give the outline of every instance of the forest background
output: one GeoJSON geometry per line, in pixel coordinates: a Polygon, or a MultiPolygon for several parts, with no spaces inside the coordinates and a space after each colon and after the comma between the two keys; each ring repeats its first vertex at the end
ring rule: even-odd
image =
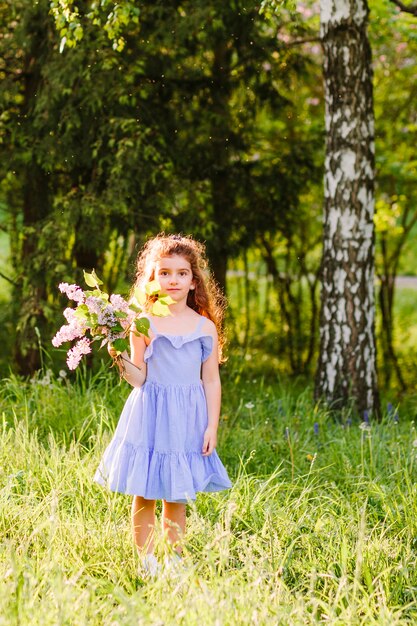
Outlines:
{"type": "MultiPolygon", "coordinates": [[[[60,281],[82,282],[82,269],[96,269],[109,291],[126,292],[133,276],[135,255],[147,236],[159,231],[190,233],[206,242],[214,276],[230,297],[228,327],[231,347],[249,359],[262,352],[266,374],[314,375],[318,346],[319,278],[322,238],[324,123],[318,2],[299,2],[296,7],[260,13],[258,3],[155,3],[125,4],[130,15],[116,14],[102,29],[86,18],[81,32],[74,23],[67,33],[62,17],[53,18],[48,1],[6,3],[2,4],[0,149],[1,273],[1,370],[32,374],[45,362],[58,372],[65,355],[50,351],[50,339],[62,322],[63,302],[56,287],[60,281]]],[[[376,200],[378,325],[377,330],[381,387],[405,391],[414,381],[417,334],[415,315],[416,292],[406,288],[394,290],[395,276],[416,274],[416,107],[415,103],[417,28],[416,17],[401,12],[390,0],[372,2],[368,31],[373,52],[376,128],[376,200]]]]}

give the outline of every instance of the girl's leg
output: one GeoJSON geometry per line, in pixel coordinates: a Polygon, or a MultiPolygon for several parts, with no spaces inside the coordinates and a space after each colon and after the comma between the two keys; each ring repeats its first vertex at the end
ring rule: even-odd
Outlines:
{"type": "Polygon", "coordinates": [[[163,501],[163,509],[162,516],[164,533],[166,534],[168,541],[175,549],[178,554],[181,554],[182,548],[181,541],[185,533],[186,519],[186,505],[181,503],[175,503],[163,501]]]}
{"type": "Polygon", "coordinates": [[[134,496],[132,503],[132,529],[134,542],[139,552],[153,553],[154,545],[155,508],[155,500],[148,500],[140,496],[134,496]]]}

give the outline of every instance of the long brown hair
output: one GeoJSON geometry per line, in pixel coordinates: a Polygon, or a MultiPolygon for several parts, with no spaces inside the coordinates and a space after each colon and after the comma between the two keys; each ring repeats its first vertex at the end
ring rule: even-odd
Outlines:
{"type": "MultiPolygon", "coordinates": [[[[219,361],[223,362],[223,349],[225,342],[225,336],[223,326],[223,321],[226,304],[225,298],[210,273],[206,257],[205,246],[190,236],[176,235],[168,235],[161,233],[145,243],[138,256],[136,264],[137,269],[133,289],[137,287],[144,289],[146,283],[155,279],[155,263],[162,258],[176,255],[184,257],[190,264],[195,285],[195,289],[189,291],[187,299],[187,305],[196,312],[212,321],[216,326],[219,339],[219,361]]],[[[154,300],[148,296],[145,307],[148,311],[154,300]]]]}

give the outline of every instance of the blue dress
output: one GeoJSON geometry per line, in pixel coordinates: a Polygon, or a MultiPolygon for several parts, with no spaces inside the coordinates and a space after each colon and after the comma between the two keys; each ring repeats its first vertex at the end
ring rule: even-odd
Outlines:
{"type": "Polygon", "coordinates": [[[206,397],[201,379],[201,364],[212,354],[213,338],[201,331],[205,319],[202,315],[195,331],[184,335],[171,335],[157,332],[152,322],[153,339],[145,351],[144,360],[147,365],[147,379],[142,387],[133,389],[125,404],[113,437],[105,452],[101,463],[95,475],[95,480],[113,491],[141,496],[147,499],[163,499],[170,502],[185,502],[196,499],[196,492],[212,492],[231,488],[231,482],[215,449],[210,456],[202,456],[203,437],[208,422],[206,397]]]}

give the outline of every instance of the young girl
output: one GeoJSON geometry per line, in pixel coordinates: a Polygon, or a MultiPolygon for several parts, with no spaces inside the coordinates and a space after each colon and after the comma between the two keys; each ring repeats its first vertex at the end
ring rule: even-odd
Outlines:
{"type": "Polygon", "coordinates": [[[155,500],[163,499],[162,523],[168,540],[180,558],[182,537],[185,531],[187,500],[195,500],[196,492],[211,492],[231,488],[231,483],[215,449],[220,408],[221,391],[218,365],[223,344],[221,295],[207,273],[203,246],[191,238],[174,235],[166,236],[162,234],[148,241],[138,257],[135,286],[143,288],[152,279],[158,280],[162,292],[170,295],[175,303],[169,306],[171,315],[164,317],[147,316],[150,322],[149,336],[131,334],[131,355],[123,354],[122,376],[134,387],[125,405],[113,438],[106,450],[95,477],[97,481],[115,491],[133,495],[132,512],[132,526],[134,541],[142,558],[145,571],[154,575],[159,565],[154,555],[155,500]]]}

